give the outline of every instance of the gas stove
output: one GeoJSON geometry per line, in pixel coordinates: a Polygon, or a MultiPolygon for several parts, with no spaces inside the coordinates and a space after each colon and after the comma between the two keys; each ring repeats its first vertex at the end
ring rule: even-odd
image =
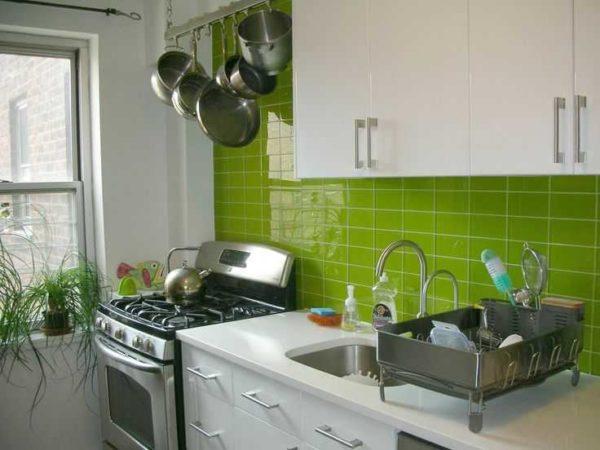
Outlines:
{"type": "Polygon", "coordinates": [[[205,279],[206,290],[194,303],[187,305],[177,305],[168,302],[162,293],[157,292],[125,297],[116,297],[98,308],[95,325],[98,331],[106,337],[125,347],[162,361],[171,361],[174,357],[174,342],[177,330],[257,317],[295,309],[294,256],[282,250],[260,245],[213,241],[205,243],[200,247],[195,266],[202,269],[211,269],[212,273],[205,279]]]}
{"type": "Polygon", "coordinates": [[[289,252],[264,245],[214,241],[200,245],[194,266],[199,269],[210,269],[211,273],[205,279],[201,294],[188,305],[176,305],[168,302],[161,293],[149,293],[127,297],[116,297],[99,307],[96,316],[96,347],[98,351],[98,368],[103,440],[109,448],[144,450],[153,449],[177,450],[185,448],[185,423],[182,392],[183,374],[181,363],[181,346],[175,335],[178,330],[202,326],[217,326],[223,322],[253,318],[295,309],[295,290],[294,257],[289,252]]]}

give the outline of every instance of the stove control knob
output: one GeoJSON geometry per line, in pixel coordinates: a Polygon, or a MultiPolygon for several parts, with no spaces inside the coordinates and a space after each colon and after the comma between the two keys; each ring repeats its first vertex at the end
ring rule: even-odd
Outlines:
{"type": "Polygon", "coordinates": [[[141,348],[143,342],[142,337],[138,335],[134,337],[132,343],[133,347],[138,349],[141,348]]]}
{"type": "Polygon", "coordinates": [[[153,353],[154,349],[154,345],[151,339],[146,339],[144,342],[144,347],[146,352],[149,353],[153,353]]]}
{"type": "Polygon", "coordinates": [[[124,330],[121,328],[117,329],[116,329],[114,333],[114,336],[116,339],[123,340],[124,336],[124,330]]]}
{"type": "Polygon", "coordinates": [[[97,317],[95,320],[95,324],[96,328],[101,329],[104,322],[102,318],[101,317],[97,317]]]}
{"type": "Polygon", "coordinates": [[[111,327],[110,322],[106,321],[102,321],[101,325],[100,326],[101,330],[107,333],[109,333],[111,329],[111,327]]]}

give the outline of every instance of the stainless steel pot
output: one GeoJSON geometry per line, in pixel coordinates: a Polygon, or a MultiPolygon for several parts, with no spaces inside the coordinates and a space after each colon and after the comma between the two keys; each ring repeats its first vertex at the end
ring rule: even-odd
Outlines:
{"type": "Polygon", "coordinates": [[[201,295],[204,282],[203,280],[212,272],[209,269],[200,271],[192,267],[188,267],[185,260],[180,268],[171,270],[170,262],[172,254],[177,251],[192,250],[199,250],[199,247],[176,247],[169,251],[167,259],[167,267],[168,273],[164,285],[166,299],[169,303],[178,304],[183,304],[192,303],[200,300],[201,295]]]}
{"type": "Polygon", "coordinates": [[[177,44],[173,49],[165,52],[159,58],[155,69],[151,77],[151,85],[153,90],[160,100],[172,107],[172,97],[173,91],[177,86],[182,78],[192,66],[193,62],[191,56],[184,52],[177,44]]]}
{"type": "Polygon", "coordinates": [[[283,12],[269,9],[259,11],[246,17],[238,26],[238,37],[243,58],[252,66],[270,75],[275,75],[281,72],[292,58],[292,18],[283,12]]]}
{"type": "Polygon", "coordinates": [[[213,142],[229,147],[241,147],[250,143],[257,135],[260,125],[260,110],[256,100],[242,98],[222,88],[213,80],[203,91],[197,103],[197,118],[202,129],[213,142]]]}
{"type": "MultiPolygon", "coordinates": [[[[193,119],[196,115],[196,103],[203,89],[210,82],[210,78],[208,78],[204,69],[198,62],[197,57],[197,43],[198,37],[195,31],[192,34],[192,67],[188,72],[184,74],[180,81],[173,91],[172,98],[173,106],[180,115],[187,119],[193,119]]],[[[201,35],[202,29],[199,30],[201,35]]]]}

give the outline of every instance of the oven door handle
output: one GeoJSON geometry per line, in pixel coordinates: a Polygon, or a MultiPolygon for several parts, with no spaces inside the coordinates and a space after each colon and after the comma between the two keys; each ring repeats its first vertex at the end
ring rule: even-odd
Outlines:
{"type": "Polygon", "coordinates": [[[162,371],[162,366],[148,362],[143,362],[111,348],[106,344],[97,336],[96,336],[95,340],[98,348],[103,354],[112,359],[128,366],[145,372],[158,373],[162,371]]]}

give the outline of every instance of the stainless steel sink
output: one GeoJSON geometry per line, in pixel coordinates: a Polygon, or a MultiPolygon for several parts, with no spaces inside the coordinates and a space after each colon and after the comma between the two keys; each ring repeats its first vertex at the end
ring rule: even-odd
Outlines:
{"type": "Polygon", "coordinates": [[[349,345],[342,345],[322,350],[319,350],[290,357],[290,359],[321,371],[340,377],[361,373],[366,375],[370,372],[378,377],[379,373],[379,367],[376,360],[376,348],[372,346],[360,344],[353,344],[349,345]]]}

